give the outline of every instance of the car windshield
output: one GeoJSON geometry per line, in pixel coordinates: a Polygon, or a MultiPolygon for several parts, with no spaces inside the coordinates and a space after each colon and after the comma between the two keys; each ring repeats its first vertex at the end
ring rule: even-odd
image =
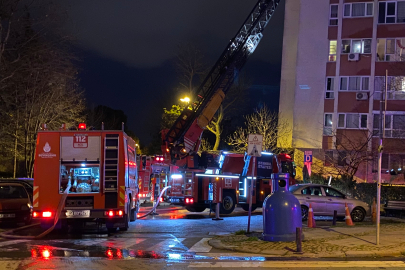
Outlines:
{"type": "Polygon", "coordinates": [[[299,185],[294,185],[289,187],[289,190],[292,194],[294,192],[302,186],[299,185]]]}
{"type": "Polygon", "coordinates": [[[11,199],[28,198],[28,195],[24,188],[22,186],[6,185],[1,185],[0,188],[0,199],[11,199]]]}

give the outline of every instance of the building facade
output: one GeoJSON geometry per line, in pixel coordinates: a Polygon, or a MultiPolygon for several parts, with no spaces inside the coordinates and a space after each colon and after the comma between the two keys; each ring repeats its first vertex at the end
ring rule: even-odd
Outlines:
{"type": "MultiPolygon", "coordinates": [[[[371,182],[377,179],[377,162],[380,109],[380,102],[385,110],[385,134],[382,164],[383,181],[392,183],[403,182],[405,165],[405,1],[361,0],[286,0],[284,27],[282,67],[280,90],[280,121],[287,122],[291,131],[288,137],[279,142],[280,147],[312,151],[313,157],[327,167],[333,166],[341,168],[359,163],[355,176],[357,180],[371,182]],[[385,89],[387,89],[387,100],[381,103],[381,96],[385,97],[385,89]]],[[[302,162],[296,159],[298,165],[302,162]]]]}

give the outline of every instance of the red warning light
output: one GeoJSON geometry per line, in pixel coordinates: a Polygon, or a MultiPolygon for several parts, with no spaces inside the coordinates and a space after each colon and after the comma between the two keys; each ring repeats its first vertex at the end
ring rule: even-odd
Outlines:
{"type": "Polygon", "coordinates": [[[47,249],[43,249],[41,252],[42,257],[46,259],[50,258],[51,254],[51,252],[47,249]]]}
{"type": "Polygon", "coordinates": [[[106,254],[109,259],[113,258],[114,254],[113,256],[113,251],[110,249],[109,248],[106,252],[106,254]]]}
{"type": "Polygon", "coordinates": [[[78,127],[79,129],[84,130],[86,129],[86,124],[84,123],[80,123],[78,127]]]}
{"type": "Polygon", "coordinates": [[[123,257],[122,253],[120,249],[118,249],[116,253],[118,258],[122,258],[123,257]]]}

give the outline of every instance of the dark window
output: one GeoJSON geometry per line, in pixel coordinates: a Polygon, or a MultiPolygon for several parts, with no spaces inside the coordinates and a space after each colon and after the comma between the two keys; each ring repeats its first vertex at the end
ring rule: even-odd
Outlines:
{"type": "Polygon", "coordinates": [[[379,5],[379,11],[378,22],[381,23],[385,23],[386,3],[384,2],[380,2],[379,5]]]}
{"type": "Polygon", "coordinates": [[[338,166],[346,166],[347,164],[346,160],[347,156],[346,151],[341,151],[337,153],[339,154],[338,158],[338,166]]]}
{"type": "Polygon", "coordinates": [[[0,199],[11,199],[28,198],[28,195],[26,191],[23,186],[3,185],[5,186],[0,186],[0,199]]]}
{"type": "Polygon", "coordinates": [[[382,154],[382,164],[381,166],[382,170],[390,168],[389,167],[389,154],[382,154]]]}
{"type": "Polygon", "coordinates": [[[305,195],[322,196],[322,192],[320,187],[308,187],[304,189],[300,192],[305,195]]]}
{"type": "Polygon", "coordinates": [[[344,196],[343,194],[334,189],[328,187],[324,187],[324,189],[326,196],[335,197],[339,197],[343,198],[344,196]]]}

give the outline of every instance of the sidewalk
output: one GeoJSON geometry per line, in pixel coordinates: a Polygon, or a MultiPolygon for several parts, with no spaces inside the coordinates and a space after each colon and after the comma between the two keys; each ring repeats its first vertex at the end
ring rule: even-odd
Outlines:
{"type": "Polygon", "coordinates": [[[260,240],[262,232],[253,232],[247,236],[245,235],[231,235],[217,236],[209,241],[210,245],[216,248],[247,253],[263,254],[267,256],[308,257],[372,257],[405,256],[405,220],[381,217],[380,236],[380,245],[376,247],[376,226],[370,222],[357,223],[354,227],[348,227],[344,222],[334,226],[326,225],[332,222],[317,222],[318,228],[311,228],[303,227],[304,239],[302,243],[302,249],[303,253],[296,253],[296,242],[269,242],[260,240]]]}

